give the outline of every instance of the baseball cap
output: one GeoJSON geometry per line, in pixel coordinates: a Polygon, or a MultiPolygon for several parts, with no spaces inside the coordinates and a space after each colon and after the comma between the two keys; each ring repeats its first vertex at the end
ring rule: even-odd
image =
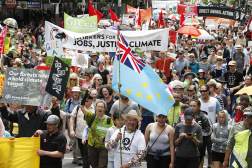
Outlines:
{"type": "Polygon", "coordinates": [[[178,53],[184,53],[184,50],[182,48],[178,50],[178,53]]]}
{"type": "Polygon", "coordinates": [[[60,122],[60,120],[58,116],[54,115],[50,115],[47,119],[48,120],[43,123],[52,124],[56,124],[60,122]]]}
{"type": "Polygon", "coordinates": [[[201,59],[207,59],[208,58],[206,54],[202,54],[201,57],[201,59]]]}
{"type": "Polygon", "coordinates": [[[191,108],[187,108],[186,110],[185,108],[184,115],[185,119],[192,120],[194,117],[194,110],[191,108]]]}

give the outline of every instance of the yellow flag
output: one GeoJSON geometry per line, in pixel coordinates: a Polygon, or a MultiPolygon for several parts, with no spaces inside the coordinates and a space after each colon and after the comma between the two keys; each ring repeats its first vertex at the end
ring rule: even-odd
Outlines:
{"type": "Polygon", "coordinates": [[[0,168],[39,168],[40,162],[40,158],[37,154],[37,150],[41,149],[40,148],[40,137],[32,137],[30,138],[15,138],[15,140],[11,140],[8,138],[0,138],[0,168]]]}
{"type": "Polygon", "coordinates": [[[8,54],[9,50],[10,42],[10,38],[8,37],[5,38],[4,50],[4,54],[8,54]]]}

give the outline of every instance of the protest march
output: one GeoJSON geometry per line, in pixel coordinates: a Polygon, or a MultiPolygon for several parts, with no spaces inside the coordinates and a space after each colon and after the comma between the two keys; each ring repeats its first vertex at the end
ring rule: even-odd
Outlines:
{"type": "Polygon", "coordinates": [[[0,168],[69,168],[73,167],[96,168],[252,168],[252,30],[251,1],[215,1],[211,0],[173,1],[144,1],[120,0],[116,1],[98,0],[76,0],[72,2],[64,0],[32,1],[5,0],[0,6],[0,164],[0,168]]]}

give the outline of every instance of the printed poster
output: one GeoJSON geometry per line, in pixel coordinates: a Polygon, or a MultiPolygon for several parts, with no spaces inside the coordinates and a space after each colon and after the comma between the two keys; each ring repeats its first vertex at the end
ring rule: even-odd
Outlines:
{"type": "Polygon", "coordinates": [[[51,103],[51,95],[45,91],[46,86],[50,71],[45,70],[27,69],[17,68],[13,68],[7,67],[5,75],[5,79],[4,81],[2,94],[3,96],[1,100],[0,101],[2,103],[7,103],[14,104],[23,105],[42,106],[49,107],[51,103]]]}

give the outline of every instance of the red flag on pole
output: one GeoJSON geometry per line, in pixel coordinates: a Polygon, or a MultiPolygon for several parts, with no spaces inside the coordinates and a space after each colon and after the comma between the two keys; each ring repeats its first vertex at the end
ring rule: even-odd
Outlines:
{"type": "Polygon", "coordinates": [[[4,54],[4,48],[5,40],[7,29],[7,24],[2,30],[0,34],[0,54],[4,54]]]}
{"type": "Polygon", "coordinates": [[[139,10],[138,25],[140,26],[141,28],[141,11],[139,10]]]}
{"type": "Polygon", "coordinates": [[[92,16],[97,15],[97,16],[98,24],[99,22],[103,16],[104,15],[97,10],[95,10],[89,0],[88,10],[89,8],[89,16],[92,16]]]}
{"type": "Polygon", "coordinates": [[[117,17],[115,13],[113,12],[111,8],[109,8],[111,19],[116,22],[120,22],[120,21],[117,17]]]}
{"type": "Polygon", "coordinates": [[[95,10],[95,11],[97,15],[98,22],[98,24],[101,19],[102,19],[103,15],[102,13],[97,10],[95,10]]]}
{"type": "Polygon", "coordinates": [[[184,16],[184,14],[181,14],[180,23],[181,27],[185,19],[184,16]]]}
{"type": "Polygon", "coordinates": [[[158,25],[159,28],[161,25],[164,26],[164,21],[163,20],[162,9],[161,12],[159,16],[158,25]]]}

